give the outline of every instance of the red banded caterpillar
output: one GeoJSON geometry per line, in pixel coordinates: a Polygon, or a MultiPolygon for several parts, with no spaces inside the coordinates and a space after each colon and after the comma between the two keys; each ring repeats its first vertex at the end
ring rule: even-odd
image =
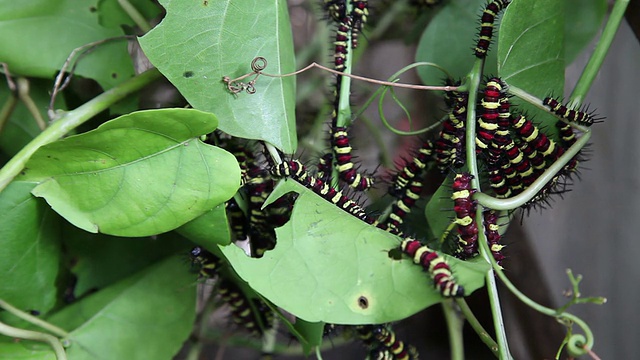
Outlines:
{"type": "Polygon", "coordinates": [[[433,281],[436,289],[445,297],[460,297],[464,296],[464,287],[456,283],[450,268],[445,259],[445,258],[419,241],[409,237],[403,240],[401,244],[401,250],[406,254],[412,258],[414,263],[421,265],[424,270],[429,274],[433,281]]]}
{"type": "Polygon", "coordinates": [[[226,212],[230,225],[233,236],[232,241],[242,240],[246,240],[248,233],[248,225],[247,219],[243,211],[233,197],[226,202],[226,212]]]}
{"type": "Polygon", "coordinates": [[[471,197],[475,192],[471,187],[471,181],[473,177],[468,173],[460,173],[455,176],[452,187],[453,193],[451,198],[454,202],[454,211],[456,215],[455,223],[457,224],[458,234],[457,238],[463,257],[471,257],[477,253],[477,249],[478,229],[475,221],[476,203],[471,197]]]}
{"type": "Polygon", "coordinates": [[[369,14],[368,1],[352,1],[353,9],[351,15],[352,30],[351,34],[352,38],[352,48],[356,49],[358,45],[358,35],[362,30],[369,14]]]}
{"type": "Polygon", "coordinates": [[[592,125],[596,122],[600,122],[603,120],[600,118],[595,118],[594,113],[588,113],[584,111],[569,109],[559,101],[555,99],[550,97],[546,97],[543,101],[544,105],[550,108],[551,111],[558,116],[567,120],[587,127],[592,125]]]}
{"type": "Polygon", "coordinates": [[[489,210],[484,212],[484,221],[485,233],[487,238],[487,242],[494,258],[498,265],[501,265],[501,263],[505,258],[501,251],[505,246],[500,244],[501,237],[499,233],[498,216],[495,210],[489,210]]]}
{"type": "Polygon", "coordinates": [[[498,119],[500,116],[501,101],[507,96],[503,93],[503,88],[502,81],[498,78],[491,78],[486,84],[481,101],[481,115],[478,119],[478,123],[479,129],[476,137],[477,153],[482,152],[484,149],[489,155],[488,162],[496,162],[497,158],[493,152],[489,151],[491,147],[496,148],[498,147],[495,142],[495,135],[498,128],[498,119]]]}
{"type": "Polygon", "coordinates": [[[408,346],[402,341],[397,338],[395,332],[391,329],[385,326],[380,325],[373,328],[372,331],[374,339],[381,345],[373,350],[382,351],[389,350],[393,355],[392,359],[401,360],[413,360],[418,359],[417,350],[411,346],[408,346]]]}
{"type": "Polygon", "coordinates": [[[394,202],[389,218],[384,223],[380,224],[374,223],[378,227],[386,230],[399,236],[403,236],[399,228],[403,223],[404,219],[419,198],[424,184],[419,179],[414,179],[409,185],[405,187],[404,192],[402,197],[394,202]]]}
{"type": "Polygon", "coordinates": [[[420,178],[422,173],[428,164],[433,161],[433,144],[430,140],[425,140],[417,151],[414,157],[409,161],[406,164],[402,169],[398,171],[393,180],[393,184],[389,187],[389,192],[392,196],[399,197],[403,196],[405,187],[416,177],[420,178]]]}
{"type": "Polygon", "coordinates": [[[495,19],[501,11],[507,7],[510,1],[508,0],[495,0],[486,5],[481,18],[481,26],[477,44],[474,50],[475,56],[478,58],[483,58],[487,55],[493,36],[493,30],[495,19]]]}
{"type": "MultiPolygon", "coordinates": [[[[512,119],[511,123],[513,128],[515,129],[521,140],[527,142],[535,148],[537,152],[537,156],[542,156],[546,159],[553,161],[557,160],[559,153],[559,148],[554,141],[550,139],[543,133],[530,121],[523,115],[519,115],[518,117],[512,119]]],[[[537,164],[539,160],[532,160],[533,164],[537,164]]]]}
{"type": "MultiPolygon", "coordinates": [[[[336,71],[344,72],[346,68],[346,60],[348,51],[348,47],[350,27],[350,18],[342,18],[339,23],[336,30],[336,39],[334,43],[334,67],[336,71]]],[[[340,76],[338,76],[338,82],[340,82],[340,76]]]]}
{"type": "Polygon", "coordinates": [[[332,168],[333,158],[333,152],[328,152],[319,158],[318,163],[317,170],[317,174],[316,174],[318,178],[325,182],[329,182],[331,180],[332,174],[331,174],[333,167],[332,168]]]}
{"type": "Polygon", "coordinates": [[[340,22],[345,17],[346,13],[346,0],[324,0],[323,5],[324,10],[328,14],[329,18],[336,22],[340,22]]]}
{"type": "Polygon", "coordinates": [[[353,162],[351,153],[352,149],[350,145],[347,129],[344,127],[333,127],[332,144],[336,162],[336,170],[337,168],[341,180],[345,182],[349,186],[359,191],[363,191],[369,189],[374,184],[374,180],[372,177],[358,173],[353,162]]]}
{"type": "Polygon", "coordinates": [[[225,279],[219,283],[218,291],[221,297],[230,307],[232,320],[237,324],[242,327],[254,336],[259,336],[263,334],[264,330],[270,328],[273,320],[273,314],[271,309],[259,298],[249,299],[235,283],[225,279]]]}
{"type": "Polygon", "coordinates": [[[328,184],[323,181],[312,176],[307,172],[306,167],[297,160],[291,160],[280,163],[279,165],[272,167],[271,172],[272,175],[279,178],[286,177],[290,177],[311,190],[325,199],[336,205],[345,211],[365,222],[369,224],[374,223],[374,220],[368,216],[362,207],[352,200],[347,197],[340,191],[336,190],[328,184]]]}

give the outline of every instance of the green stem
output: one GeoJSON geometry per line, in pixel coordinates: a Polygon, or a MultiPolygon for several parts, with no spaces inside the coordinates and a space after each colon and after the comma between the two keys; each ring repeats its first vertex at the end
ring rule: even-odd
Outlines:
{"type": "Polygon", "coordinates": [[[10,337],[14,338],[32,340],[36,341],[45,342],[49,344],[53,349],[58,360],[67,360],[66,354],[62,345],[59,340],[55,337],[51,335],[43,333],[27,330],[12,327],[1,322],[0,323],[0,334],[10,337]]]}
{"type": "Polygon", "coordinates": [[[532,199],[536,194],[540,192],[543,188],[587,143],[592,135],[590,130],[582,135],[577,141],[532,184],[528,188],[518,195],[504,199],[500,199],[478,192],[474,195],[474,199],[478,201],[482,206],[496,210],[510,210],[515,209],[523,205],[532,199]]]}
{"type": "Polygon", "coordinates": [[[493,339],[490,335],[483,327],[477,319],[469,307],[464,298],[456,298],[456,301],[461,311],[468,322],[480,338],[494,354],[497,358],[499,355],[499,351],[497,343],[493,339]]]}
{"type": "Polygon", "coordinates": [[[64,114],[50,125],[46,130],[41,133],[22,149],[8,162],[0,170],[0,192],[18,175],[34,152],[42,146],[48,144],[61,138],[71,130],[90,119],[97,114],[105,110],[118,101],[123,99],[128,95],[139,90],[161,76],[160,72],[155,68],[130,79],[98,96],[74,110],[68,112],[64,114]]]}
{"type": "Polygon", "coordinates": [[[127,0],[118,0],[118,2],[121,7],[144,33],[146,33],[151,30],[151,27],[147,21],[137,9],[127,0]]]}
{"type": "Polygon", "coordinates": [[[71,335],[64,330],[54,325],[42,320],[19,309],[13,306],[0,298],[0,308],[1,308],[14,315],[17,317],[22,319],[62,338],[67,338],[71,335]]]}
{"type": "Polygon", "coordinates": [[[17,97],[13,95],[15,93],[11,92],[5,103],[0,111],[0,132],[2,131],[5,125],[9,119],[14,110],[17,103],[17,97]]]}
{"type": "Polygon", "coordinates": [[[464,353],[463,328],[464,323],[453,305],[455,303],[451,300],[446,300],[442,302],[443,310],[447,324],[451,357],[452,360],[464,360],[464,353]]]}
{"type": "MultiPolygon", "coordinates": [[[[511,359],[507,339],[504,329],[498,292],[493,271],[489,270],[485,276],[494,325],[496,333],[496,339],[498,347],[499,359],[511,359]]],[[[480,189],[478,166],[476,156],[476,146],[475,142],[476,136],[476,116],[475,107],[470,106],[467,110],[466,147],[467,165],[471,174],[473,175],[472,186],[475,189],[480,189]]],[[[484,59],[475,62],[469,78],[469,91],[468,104],[477,104],[477,95],[480,83],[484,59]]],[[[479,242],[487,242],[484,238],[484,228],[482,218],[482,209],[479,205],[476,214],[476,220],[478,224],[479,242]]],[[[480,255],[489,263],[493,258],[490,251],[485,251],[485,247],[480,247],[480,255]]]]}
{"type": "Polygon", "coordinates": [[[23,77],[19,77],[17,80],[18,95],[36,122],[41,131],[45,129],[47,125],[38,109],[37,105],[34,102],[29,95],[29,81],[23,77]]]}
{"type": "Polygon", "coordinates": [[[627,7],[629,0],[616,0],[613,8],[601,37],[598,42],[595,49],[573,91],[570,98],[572,104],[578,105],[581,104],[596,77],[602,65],[620,25],[627,7]]]}

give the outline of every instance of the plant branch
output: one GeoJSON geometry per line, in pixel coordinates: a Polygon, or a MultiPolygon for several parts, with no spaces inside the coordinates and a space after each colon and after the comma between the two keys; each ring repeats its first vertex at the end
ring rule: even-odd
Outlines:
{"type": "Polygon", "coordinates": [[[141,30],[141,31],[145,33],[151,30],[151,27],[147,21],[137,9],[127,0],[118,0],[118,3],[121,7],[127,14],[136,24],[141,30]]]}
{"type": "Polygon", "coordinates": [[[17,308],[12,305],[1,299],[0,300],[0,307],[10,313],[17,317],[22,319],[43,329],[48,331],[53,334],[62,338],[67,338],[71,335],[64,330],[54,325],[25,312],[17,308]]]}
{"type": "Polygon", "coordinates": [[[0,169],[0,192],[4,189],[23,168],[33,153],[42,146],[48,144],[61,138],[71,130],[83,123],[125,97],[130,94],[139,90],[161,76],[160,72],[155,68],[132,78],[98,96],[74,110],[65,113],[58,119],[50,125],[47,129],[37,136],[0,169]]]}
{"type": "Polygon", "coordinates": [[[0,321],[0,334],[13,338],[32,340],[36,341],[45,342],[49,344],[53,349],[58,360],[66,360],[67,358],[66,354],[62,345],[59,340],[55,337],[51,335],[43,333],[27,330],[16,328],[5,324],[0,321]]]}
{"type": "Polygon", "coordinates": [[[464,298],[455,298],[456,301],[461,311],[468,322],[480,338],[494,354],[497,358],[499,355],[498,346],[497,344],[490,335],[483,327],[477,319],[469,307],[464,298]]]}
{"type": "Polygon", "coordinates": [[[29,95],[30,88],[28,79],[20,76],[17,80],[18,95],[20,99],[25,105],[28,110],[36,122],[42,132],[47,126],[37,106],[34,102],[29,95]]]}
{"type": "Polygon", "coordinates": [[[464,347],[463,332],[462,332],[464,323],[461,319],[454,306],[454,302],[450,299],[449,299],[442,302],[443,310],[447,324],[451,357],[452,360],[464,360],[464,347]]]}

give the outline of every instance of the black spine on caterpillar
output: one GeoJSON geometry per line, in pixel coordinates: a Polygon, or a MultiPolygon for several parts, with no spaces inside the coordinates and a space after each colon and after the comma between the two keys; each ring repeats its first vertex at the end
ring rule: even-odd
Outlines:
{"type": "Polygon", "coordinates": [[[352,37],[352,48],[356,49],[358,45],[358,35],[362,30],[367,21],[369,14],[369,10],[368,1],[352,1],[352,11],[351,15],[352,23],[351,21],[352,27],[351,26],[352,31],[351,35],[352,37]]]}
{"type": "Polygon", "coordinates": [[[433,281],[436,289],[445,297],[460,297],[464,296],[464,289],[462,285],[457,284],[449,266],[444,257],[434,250],[412,238],[408,237],[403,240],[401,244],[401,250],[406,254],[412,258],[414,263],[420,265],[429,274],[433,281]]]}
{"type": "Polygon", "coordinates": [[[569,121],[588,127],[598,122],[602,122],[603,118],[596,118],[593,113],[589,113],[585,111],[569,109],[564,105],[556,99],[550,97],[546,97],[543,101],[544,105],[550,108],[551,111],[556,115],[569,121]]]}
{"type": "Polygon", "coordinates": [[[356,202],[350,199],[341,192],[336,190],[329,184],[310,175],[304,166],[297,160],[290,160],[281,163],[271,169],[272,175],[279,178],[285,177],[289,177],[295,180],[304,186],[310,189],[328,201],[336,205],[345,211],[371,225],[375,220],[367,215],[363,208],[359,206],[356,202]]]}
{"type": "Polygon", "coordinates": [[[346,12],[346,0],[323,0],[323,8],[329,18],[338,23],[344,19],[346,12]]]}
{"type": "Polygon", "coordinates": [[[250,221],[249,234],[252,256],[258,258],[263,256],[265,252],[274,248],[276,243],[276,237],[273,227],[267,220],[267,214],[262,208],[265,201],[273,189],[273,181],[270,177],[267,171],[256,165],[248,170],[248,175],[250,179],[245,186],[249,195],[249,217],[250,221]]]}
{"type": "Polygon", "coordinates": [[[205,278],[212,278],[216,276],[219,269],[222,263],[221,259],[216,256],[210,252],[199,246],[195,246],[197,247],[192,248],[189,254],[189,258],[191,262],[193,268],[197,270],[200,277],[205,278]]]}
{"type": "Polygon", "coordinates": [[[374,339],[381,344],[377,349],[388,349],[393,355],[392,359],[403,360],[413,360],[418,358],[417,351],[412,346],[408,346],[402,341],[398,339],[394,331],[386,326],[380,325],[374,327],[372,331],[374,339]]]}
{"type": "Polygon", "coordinates": [[[504,247],[504,245],[500,244],[501,237],[499,233],[498,216],[495,210],[488,210],[483,213],[484,221],[485,233],[487,238],[487,242],[494,258],[496,262],[500,265],[505,258],[501,251],[504,247]]]}
{"type": "Polygon", "coordinates": [[[471,197],[475,193],[475,189],[471,189],[471,181],[473,177],[468,173],[460,173],[455,176],[452,187],[453,193],[451,197],[454,202],[454,211],[456,215],[455,223],[457,224],[458,234],[458,241],[463,258],[473,257],[477,252],[478,228],[475,221],[476,203],[471,197]]]}
{"type": "Polygon", "coordinates": [[[420,178],[427,165],[434,160],[434,150],[433,152],[434,144],[429,140],[425,140],[411,160],[407,162],[403,168],[397,172],[393,179],[393,183],[389,189],[389,193],[393,196],[398,198],[403,196],[405,187],[416,177],[420,178]]]}
{"type": "Polygon", "coordinates": [[[221,297],[231,307],[232,321],[242,327],[254,336],[258,336],[262,335],[263,331],[269,328],[272,323],[273,315],[270,308],[259,299],[249,299],[235,283],[227,280],[220,281],[218,290],[221,297]]]}
{"type": "Polygon", "coordinates": [[[353,162],[351,153],[352,149],[350,145],[347,128],[343,127],[333,127],[332,144],[336,162],[336,168],[338,171],[340,179],[346,183],[350,187],[361,192],[368,189],[375,183],[373,177],[359,173],[355,167],[353,162]]]}
{"type": "Polygon", "coordinates": [[[477,58],[483,58],[487,55],[492,39],[495,19],[502,10],[507,7],[510,1],[508,0],[495,0],[489,3],[488,3],[482,14],[479,34],[477,44],[474,50],[474,53],[477,58]]]}
{"type": "Polygon", "coordinates": [[[247,218],[242,210],[239,205],[233,197],[227,201],[225,206],[226,210],[227,217],[229,222],[234,241],[242,240],[246,240],[248,233],[249,224],[248,223],[247,218]]]}

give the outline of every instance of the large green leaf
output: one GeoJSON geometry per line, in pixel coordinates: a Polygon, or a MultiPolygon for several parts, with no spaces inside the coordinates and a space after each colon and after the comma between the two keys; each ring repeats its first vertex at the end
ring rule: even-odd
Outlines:
{"type": "Polygon", "coordinates": [[[431,198],[425,208],[425,216],[427,219],[431,229],[431,234],[434,239],[440,239],[451,223],[453,218],[455,218],[455,212],[453,212],[453,208],[454,204],[451,198],[452,192],[452,182],[451,177],[448,177],[441,185],[431,198]]]}
{"type": "MultiPolygon", "coordinates": [[[[514,1],[508,7],[503,17],[499,39],[498,56],[499,74],[504,81],[525,91],[539,98],[543,98],[552,93],[556,96],[561,96],[563,91],[565,62],[564,57],[564,24],[565,14],[563,6],[557,6],[557,0],[541,0],[537,1],[514,1]]],[[[552,116],[541,112],[531,105],[514,99],[519,111],[527,112],[531,115],[539,114],[535,119],[544,123],[550,122],[552,125],[556,119],[552,116]]],[[[550,127],[551,132],[555,131],[555,127],[550,127]]]]}
{"type": "Polygon", "coordinates": [[[160,0],[167,12],[165,19],[155,28],[139,40],[140,44],[151,62],[176,86],[194,108],[215,113],[219,116],[221,130],[238,137],[265,140],[287,153],[293,153],[297,145],[294,108],[295,86],[294,77],[278,78],[261,77],[256,81],[256,94],[240,93],[235,96],[230,93],[222,81],[223,76],[234,78],[250,72],[250,64],[255,57],[262,56],[268,61],[267,73],[282,74],[293,71],[295,64],[292,38],[286,0],[247,0],[240,3],[229,0],[223,1],[178,1],[160,0]]]}
{"type": "MultiPolygon", "coordinates": [[[[255,290],[281,308],[309,322],[325,322],[339,324],[365,324],[391,322],[407,317],[443,299],[435,289],[429,276],[405,257],[401,260],[390,259],[389,250],[399,247],[399,238],[359,220],[293,181],[282,181],[275,189],[270,199],[291,191],[299,193],[290,221],[276,230],[277,244],[274,250],[266,252],[261,259],[250,258],[237,246],[228,246],[221,249],[239,275],[255,290]]],[[[445,256],[460,284],[464,285],[467,295],[483,285],[487,264],[464,262],[445,256]]]]}
{"type": "Polygon", "coordinates": [[[594,0],[590,1],[576,0],[567,0],[565,4],[565,11],[573,15],[565,17],[565,66],[570,65],[584,48],[588,45],[601,28],[603,20],[607,12],[607,0],[594,0]]]}
{"type": "Polygon", "coordinates": [[[185,255],[185,263],[187,263],[188,250],[191,245],[189,241],[172,232],[153,237],[130,239],[90,233],[67,224],[63,229],[63,239],[67,256],[73,260],[71,270],[77,278],[73,294],[78,298],[90,290],[103,288],[149,266],[153,263],[168,256],[181,252],[185,255]]]}
{"type": "Polygon", "coordinates": [[[73,224],[87,231],[120,236],[147,236],[172,230],[199,216],[232,197],[240,185],[240,171],[235,156],[219,148],[202,143],[197,137],[215,130],[217,122],[214,115],[191,109],[163,109],[137,112],[117,118],[102,125],[95,130],[50,144],[38,150],[27,164],[24,178],[41,182],[32,192],[35,196],[44,197],[55,210],[73,224]]]}
{"type": "Polygon", "coordinates": [[[0,353],[4,359],[21,360],[57,360],[57,358],[49,346],[43,343],[37,343],[29,341],[21,341],[17,342],[13,339],[0,337],[0,353]]]}
{"type": "MultiPolygon", "coordinates": [[[[416,61],[433,62],[443,67],[455,78],[465,77],[471,69],[476,58],[473,54],[478,31],[478,23],[486,0],[460,0],[448,2],[444,7],[432,20],[422,35],[416,53],[416,61]]],[[[429,67],[422,67],[417,71],[424,84],[435,85],[440,84],[445,75],[436,68],[429,67]]],[[[485,74],[493,74],[497,72],[495,51],[494,51],[490,51],[485,61],[485,74]]],[[[490,49],[495,50],[495,44],[490,49]]]]}
{"type": "Polygon", "coordinates": [[[27,182],[13,181],[0,194],[0,254],[0,272],[2,279],[0,286],[0,298],[23,310],[35,310],[45,313],[55,306],[57,292],[55,282],[58,276],[60,264],[60,241],[59,217],[40,200],[32,196],[30,192],[36,184],[27,182]]]}
{"type": "MultiPolygon", "coordinates": [[[[97,9],[101,26],[110,27],[118,27],[125,24],[131,26],[135,25],[134,21],[131,18],[123,9],[118,0],[98,0],[98,9],[97,9]]],[[[161,13],[161,10],[155,2],[151,0],[128,0],[128,3],[134,8],[146,19],[150,19],[157,16],[161,13]]]]}
{"type": "MultiPolygon", "coordinates": [[[[0,62],[6,62],[13,74],[47,78],[51,78],[63,65],[67,58],[74,49],[93,42],[123,35],[121,28],[107,28],[99,25],[97,10],[98,0],[88,0],[81,3],[75,0],[36,0],[28,1],[0,0],[0,33],[8,35],[0,37],[0,62]]],[[[82,58],[75,70],[75,74],[94,79],[106,90],[134,75],[131,61],[127,52],[127,43],[123,40],[101,45],[82,58]]]]}
{"type": "Polygon", "coordinates": [[[195,277],[178,257],[169,257],[160,263],[77,302],[50,317],[48,321],[70,332],[69,340],[71,344],[67,349],[69,359],[172,359],[190,333],[195,317],[195,277]]]}

